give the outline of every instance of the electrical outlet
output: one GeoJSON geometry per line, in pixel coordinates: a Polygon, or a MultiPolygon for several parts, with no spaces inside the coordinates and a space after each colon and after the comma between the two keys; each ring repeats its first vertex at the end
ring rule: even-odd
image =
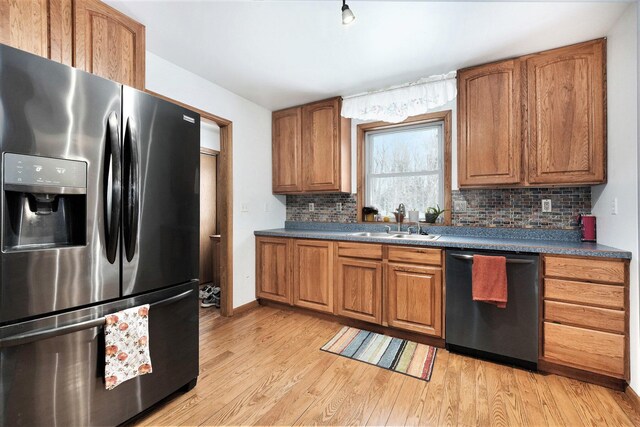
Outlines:
{"type": "Polygon", "coordinates": [[[336,208],[338,212],[341,212],[342,210],[342,204],[341,202],[337,202],[336,204],[336,208]]]}
{"type": "Polygon", "coordinates": [[[264,205],[264,212],[270,212],[270,206],[269,202],[265,202],[264,205]]]}
{"type": "Polygon", "coordinates": [[[543,199],[542,202],[542,212],[544,213],[548,213],[552,212],[552,204],[551,199],[543,199]]]}
{"type": "Polygon", "coordinates": [[[618,199],[619,198],[615,197],[612,199],[611,206],[611,215],[617,215],[618,213],[618,199]]]}
{"type": "Polygon", "coordinates": [[[249,211],[248,204],[246,203],[242,203],[241,206],[241,212],[247,212],[249,211]]]}
{"type": "Polygon", "coordinates": [[[308,205],[308,209],[311,213],[312,212],[315,210],[315,206],[314,203],[309,203],[308,205]]]}
{"type": "Polygon", "coordinates": [[[465,212],[467,209],[467,202],[464,200],[460,201],[455,201],[454,204],[454,210],[457,212],[465,212]]]}

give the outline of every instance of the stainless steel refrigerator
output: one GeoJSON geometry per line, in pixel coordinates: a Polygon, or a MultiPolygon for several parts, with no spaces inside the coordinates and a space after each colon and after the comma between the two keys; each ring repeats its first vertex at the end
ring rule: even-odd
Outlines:
{"type": "Polygon", "coordinates": [[[194,386],[198,373],[198,344],[199,118],[198,114],[123,85],[0,44],[0,131],[2,194],[1,202],[0,307],[0,425],[114,425],[124,422],[180,388],[194,386]],[[149,319],[149,339],[153,373],[126,382],[111,391],[104,390],[104,315],[145,303],[151,304],[149,319]]]}

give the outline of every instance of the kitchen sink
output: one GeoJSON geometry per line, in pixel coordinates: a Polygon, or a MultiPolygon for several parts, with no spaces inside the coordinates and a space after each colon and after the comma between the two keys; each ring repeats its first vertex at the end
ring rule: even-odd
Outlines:
{"type": "Polygon", "coordinates": [[[350,236],[363,237],[368,237],[385,238],[390,237],[392,236],[385,232],[357,232],[355,233],[351,233],[350,236]]]}

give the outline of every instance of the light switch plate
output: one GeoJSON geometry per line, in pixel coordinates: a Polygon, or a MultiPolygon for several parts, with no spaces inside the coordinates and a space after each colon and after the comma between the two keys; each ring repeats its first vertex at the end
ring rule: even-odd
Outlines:
{"type": "Polygon", "coordinates": [[[552,212],[552,204],[551,199],[543,199],[542,202],[542,212],[544,213],[548,213],[552,212]]]}

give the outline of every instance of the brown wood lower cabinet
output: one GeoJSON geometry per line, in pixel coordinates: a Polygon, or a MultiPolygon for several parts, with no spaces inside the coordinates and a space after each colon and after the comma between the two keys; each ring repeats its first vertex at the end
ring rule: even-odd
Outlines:
{"type": "Polygon", "coordinates": [[[378,324],[382,324],[382,261],[365,260],[339,257],[337,262],[336,283],[336,314],[343,316],[378,324]]]}
{"type": "Polygon", "coordinates": [[[333,309],[333,242],[316,240],[295,240],[293,246],[293,304],[302,307],[332,313],[333,309]]]}
{"type": "Polygon", "coordinates": [[[623,377],[625,372],[624,341],[624,335],[605,332],[590,329],[547,322],[544,322],[544,334],[545,338],[544,353],[545,358],[569,365],[580,369],[617,377],[623,377]]]}
{"type": "Polygon", "coordinates": [[[543,299],[541,369],[620,388],[629,378],[628,282],[629,265],[627,260],[545,255],[543,259],[543,299]]]}
{"type": "Polygon", "coordinates": [[[256,294],[257,298],[263,298],[271,300],[291,304],[291,277],[289,264],[291,240],[286,238],[256,237],[256,294]]]}
{"type": "MultiPolygon", "coordinates": [[[[372,330],[444,347],[444,270],[442,249],[418,247],[266,237],[257,237],[256,242],[256,297],[336,315],[344,323],[366,329],[368,323],[372,330]]],[[[620,389],[629,381],[629,260],[593,258],[559,255],[543,255],[540,330],[540,354],[538,367],[541,371],[559,374],[620,389]]]]}
{"type": "Polygon", "coordinates": [[[387,290],[387,323],[391,326],[438,337],[442,337],[442,309],[443,305],[442,296],[442,269],[437,267],[388,263],[386,278],[387,290]]]}

